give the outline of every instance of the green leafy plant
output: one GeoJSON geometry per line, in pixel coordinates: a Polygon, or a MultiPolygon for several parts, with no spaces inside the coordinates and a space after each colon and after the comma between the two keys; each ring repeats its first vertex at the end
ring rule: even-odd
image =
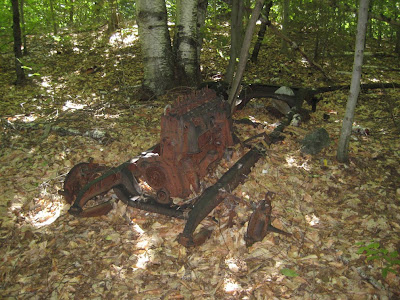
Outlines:
{"type": "Polygon", "coordinates": [[[362,246],[358,249],[357,254],[363,254],[367,256],[366,261],[381,261],[385,266],[381,271],[383,278],[387,278],[388,271],[397,275],[399,272],[394,268],[400,267],[400,260],[399,253],[396,251],[389,252],[388,250],[382,247],[379,242],[372,241],[371,243],[367,244],[363,242],[358,243],[355,245],[362,246]]]}
{"type": "Polygon", "coordinates": [[[298,275],[294,270],[286,268],[283,269],[282,270],[281,268],[280,273],[288,277],[297,277],[298,275]]]}

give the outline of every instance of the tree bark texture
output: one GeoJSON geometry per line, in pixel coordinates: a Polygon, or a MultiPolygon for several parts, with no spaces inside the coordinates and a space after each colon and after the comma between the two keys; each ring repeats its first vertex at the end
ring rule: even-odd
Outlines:
{"type": "Polygon", "coordinates": [[[11,0],[12,5],[13,19],[13,28],[14,46],[15,64],[17,80],[16,79],[16,84],[22,84],[25,79],[25,76],[20,59],[22,56],[21,45],[22,47],[21,31],[20,24],[19,7],[18,0],[11,0]]]}
{"type": "Polygon", "coordinates": [[[57,35],[58,34],[58,30],[57,25],[55,14],[53,2],[53,0],[49,0],[50,10],[52,22],[54,35],[57,35]]]}
{"type": "Polygon", "coordinates": [[[269,20],[269,15],[273,2],[274,1],[270,0],[264,7],[263,17],[258,34],[257,40],[252,53],[251,60],[253,63],[257,62],[258,58],[258,54],[262,44],[266,31],[269,20]]]}
{"type": "Polygon", "coordinates": [[[262,8],[264,3],[264,0],[257,0],[254,7],[251,18],[247,26],[242,48],[241,49],[238,67],[233,82],[231,89],[229,93],[228,101],[231,106],[231,111],[233,112],[235,108],[236,103],[236,99],[239,92],[239,86],[243,76],[244,71],[246,66],[249,53],[249,50],[253,33],[262,8]]]}
{"type": "Polygon", "coordinates": [[[236,61],[240,54],[240,50],[242,42],[243,36],[243,1],[241,0],[232,0],[231,23],[231,36],[230,59],[229,63],[225,77],[225,81],[231,85],[234,73],[236,66],[236,61]]]}
{"type": "MultiPolygon", "coordinates": [[[[282,14],[282,33],[286,36],[288,36],[289,29],[288,31],[289,23],[289,0],[285,0],[283,1],[282,14]]],[[[287,54],[288,54],[288,44],[286,40],[282,38],[281,43],[281,49],[282,53],[287,54]]]]}
{"type": "Polygon", "coordinates": [[[339,162],[348,162],[348,155],[350,136],[351,135],[355,109],[360,90],[360,83],[362,66],[366,33],[368,20],[368,14],[369,0],[360,0],[360,4],[359,8],[357,30],[353,70],[350,90],[347,102],[345,115],[343,121],[337,154],[337,158],[339,162]]]}
{"type": "Polygon", "coordinates": [[[136,2],[138,15],[137,18],[139,35],[144,67],[144,81],[143,86],[152,92],[156,95],[161,95],[168,89],[173,87],[174,83],[173,62],[171,45],[169,33],[167,25],[167,12],[164,0],[140,0],[136,2]]]}
{"type": "Polygon", "coordinates": [[[205,23],[205,22],[207,15],[208,0],[198,0],[197,24],[198,35],[197,52],[197,60],[199,64],[200,62],[200,57],[203,41],[203,34],[202,34],[205,23]]]}
{"type": "Polygon", "coordinates": [[[24,0],[20,0],[19,2],[20,10],[20,15],[21,33],[23,45],[23,55],[26,55],[28,52],[27,48],[26,35],[26,31],[24,15],[24,0]]]}
{"type": "Polygon", "coordinates": [[[196,86],[200,83],[200,71],[198,59],[198,38],[199,34],[197,25],[198,17],[197,13],[198,11],[198,0],[179,0],[177,3],[177,16],[175,37],[176,55],[176,62],[178,70],[178,77],[181,85],[196,86]]]}
{"type": "Polygon", "coordinates": [[[113,0],[109,0],[108,2],[109,6],[109,23],[108,32],[112,32],[119,28],[119,23],[117,11],[118,9],[118,5],[117,1],[113,0]]]}

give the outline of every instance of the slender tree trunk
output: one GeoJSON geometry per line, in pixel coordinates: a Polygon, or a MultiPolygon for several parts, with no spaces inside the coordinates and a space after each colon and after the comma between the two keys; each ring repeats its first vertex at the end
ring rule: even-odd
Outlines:
{"type": "Polygon", "coordinates": [[[176,62],[178,70],[178,77],[181,85],[196,86],[200,83],[200,71],[198,57],[198,33],[197,22],[198,18],[197,14],[198,10],[198,0],[179,0],[177,3],[177,15],[175,39],[176,53],[176,62]]]}
{"type": "Polygon", "coordinates": [[[52,22],[54,35],[57,35],[58,31],[58,26],[57,26],[55,14],[53,1],[55,0],[49,0],[50,10],[52,22]]]}
{"type": "Polygon", "coordinates": [[[369,0],[360,0],[360,4],[358,16],[358,20],[356,40],[354,62],[353,67],[353,71],[349,95],[346,107],[345,118],[344,116],[339,142],[337,154],[337,158],[339,162],[348,162],[348,153],[350,137],[352,131],[352,127],[355,109],[360,90],[360,83],[365,41],[368,19],[368,12],[369,0]]]}
{"type": "Polygon", "coordinates": [[[396,30],[396,41],[395,52],[400,55],[400,27],[397,27],[396,30]]]}
{"type": "Polygon", "coordinates": [[[70,0],[69,3],[69,24],[72,25],[73,25],[74,15],[74,0],[70,0]]]}
{"type": "MultiPolygon", "coordinates": [[[[286,36],[290,36],[288,35],[289,19],[289,0],[283,0],[283,12],[282,17],[283,15],[282,22],[282,33],[286,36]]],[[[281,49],[282,53],[287,54],[288,54],[288,46],[287,42],[283,39],[282,38],[281,45],[281,49]]]]}
{"type": "Polygon", "coordinates": [[[259,50],[260,50],[266,31],[269,20],[269,15],[273,2],[272,0],[271,0],[267,2],[267,3],[264,7],[264,17],[262,18],[262,22],[258,33],[258,37],[252,53],[251,61],[254,63],[257,62],[259,50]]]}
{"type": "Polygon", "coordinates": [[[225,81],[231,86],[234,73],[237,63],[236,63],[239,56],[243,37],[243,0],[233,0],[232,4],[231,19],[231,36],[230,59],[229,63],[225,77],[225,81]]]}
{"type": "Polygon", "coordinates": [[[110,0],[108,1],[109,7],[109,21],[108,32],[110,32],[110,33],[116,30],[119,26],[117,10],[118,9],[117,6],[116,0],[110,0]]]}
{"type": "Polygon", "coordinates": [[[237,71],[234,78],[232,86],[229,93],[228,101],[231,106],[232,113],[236,104],[236,99],[239,92],[239,86],[243,76],[244,71],[246,66],[249,53],[249,50],[253,33],[262,8],[265,0],[256,0],[255,6],[253,10],[252,14],[247,26],[242,48],[241,49],[239,61],[237,71]]]}
{"type": "Polygon", "coordinates": [[[217,0],[213,0],[213,24],[216,28],[217,24],[217,0]]]}
{"type": "Polygon", "coordinates": [[[24,15],[24,0],[20,0],[19,4],[20,8],[20,15],[21,31],[23,46],[23,55],[26,55],[28,52],[27,48],[26,35],[26,31],[24,15]]]}
{"type": "Polygon", "coordinates": [[[197,22],[198,38],[197,49],[198,61],[200,64],[200,57],[203,41],[203,34],[202,34],[205,23],[206,18],[207,16],[207,12],[208,0],[198,0],[198,5],[197,22]]]}
{"type": "Polygon", "coordinates": [[[168,89],[173,87],[174,83],[173,61],[170,37],[167,25],[167,12],[164,0],[137,0],[136,5],[138,14],[137,18],[139,35],[144,67],[144,82],[142,86],[157,95],[161,95],[168,89]]]}
{"type": "Polygon", "coordinates": [[[20,21],[18,0],[11,0],[12,5],[13,19],[13,26],[14,48],[15,61],[16,73],[16,84],[23,84],[24,80],[25,80],[25,76],[20,59],[22,56],[21,45],[22,47],[21,34],[20,21]]]}

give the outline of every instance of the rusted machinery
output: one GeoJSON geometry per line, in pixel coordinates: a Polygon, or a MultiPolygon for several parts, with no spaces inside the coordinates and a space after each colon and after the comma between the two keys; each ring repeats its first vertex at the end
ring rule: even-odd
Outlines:
{"type": "MultiPolygon", "coordinates": [[[[229,105],[224,101],[217,97],[214,91],[206,88],[195,92],[184,98],[180,99],[172,106],[167,106],[161,118],[161,135],[159,144],[135,158],[115,168],[107,168],[92,162],[81,163],[72,168],[65,180],[63,194],[67,202],[71,204],[70,213],[77,216],[93,216],[105,214],[112,208],[111,202],[106,202],[89,208],[83,209],[89,200],[112,189],[120,200],[134,207],[175,217],[185,219],[190,207],[175,206],[172,202],[171,197],[187,198],[192,192],[201,192],[200,180],[209,172],[209,168],[220,160],[228,147],[233,145],[232,128],[232,122],[229,105]],[[151,192],[144,191],[142,182],[151,187],[151,192]]],[[[196,219],[197,225],[188,233],[184,243],[187,247],[193,244],[192,235],[200,220],[196,219]]],[[[202,211],[210,211],[219,204],[212,201],[202,211]]]]}
{"type": "MultiPolygon", "coordinates": [[[[169,216],[187,220],[183,231],[178,238],[179,243],[187,247],[199,245],[210,235],[210,231],[204,230],[194,234],[197,227],[204,218],[217,206],[244,180],[254,165],[265,153],[265,143],[273,143],[281,140],[280,133],[290,122],[293,112],[262,142],[254,146],[241,158],[213,185],[202,191],[200,181],[223,156],[228,147],[233,146],[232,121],[229,105],[217,96],[214,91],[205,88],[177,101],[174,105],[166,107],[161,119],[161,133],[160,142],[149,150],[115,168],[110,168],[95,163],[91,161],[74,166],[68,174],[64,183],[64,190],[60,192],[71,205],[69,212],[74,215],[82,217],[98,216],[108,213],[112,208],[111,200],[86,208],[88,202],[95,197],[106,193],[112,189],[120,200],[132,207],[169,216]],[[194,192],[203,193],[188,204],[175,205],[170,197],[186,198],[194,192]]],[[[284,233],[270,225],[270,203],[262,202],[250,220],[246,240],[248,245],[263,238],[268,231],[284,233]]],[[[265,202],[270,198],[268,193],[265,202]]]]}

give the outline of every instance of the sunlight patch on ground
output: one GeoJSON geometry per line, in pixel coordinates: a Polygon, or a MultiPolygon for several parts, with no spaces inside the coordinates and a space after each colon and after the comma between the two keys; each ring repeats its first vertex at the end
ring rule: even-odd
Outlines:
{"type": "Polygon", "coordinates": [[[273,123],[269,123],[266,121],[262,121],[253,116],[250,116],[249,114],[248,118],[253,122],[263,124],[269,128],[270,129],[275,129],[280,123],[281,122],[273,123]]]}
{"type": "Polygon", "coordinates": [[[27,221],[31,223],[34,227],[38,228],[52,224],[52,223],[58,219],[61,214],[62,209],[63,211],[64,204],[61,202],[57,203],[52,203],[38,212],[38,213],[27,217],[27,221]]]}
{"type": "Polygon", "coordinates": [[[247,270],[247,265],[245,261],[237,258],[231,257],[233,258],[226,258],[225,260],[225,264],[228,266],[229,270],[235,273],[242,271],[247,270]]]}
{"type": "Polygon", "coordinates": [[[134,224],[133,227],[134,230],[140,235],[144,234],[145,232],[138,224],[134,224]]]}
{"type": "Polygon", "coordinates": [[[64,105],[62,109],[64,111],[70,110],[72,111],[84,109],[83,108],[87,105],[74,103],[71,101],[67,100],[64,105]]]}
{"type": "Polygon", "coordinates": [[[47,76],[42,76],[41,79],[42,81],[41,86],[45,88],[47,88],[51,87],[51,82],[52,80],[47,76]]]}
{"type": "Polygon", "coordinates": [[[116,47],[127,46],[131,46],[138,38],[138,32],[137,25],[136,25],[129,29],[130,30],[126,29],[120,30],[111,35],[109,42],[110,45],[116,47]]]}
{"type": "Polygon", "coordinates": [[[311,214],[313,215],[306,215],[305,218],[309,225],[312,226],[316,226],[320,223],[320,219],[316,216],[314,215],[316,214],[311,214]]]}
{"type": "Polygon", "coordinates": [[[302,57],[301,62],[303,66],[308,66],[309,64],[309,63],[304,57],[303,59],[302,57]]]}
{"type": "Polygon", "coordinates": [[[233,279],[231,278],[225,278],[224,281],[224,291],[228,293],[236,293],[242,291],[242,286],[233,279]]]}
{"type": "Polygon", "coordinates": [[[294,157],[290,155],[287,155],[285,159],[286,159],[286,162],[289,167],[294,167],[301,168],[307,171],[310,171],[311,169],[311,167],[309,166],[307,161],[302,162],[298,162],[298,160],[294,157]]]}
{"type": "Polygon", "coordinates": [[[150,262],[150,257],[148,253],[146,252],[143,253],[138,255],[138,259],[136,264],[136,268],[143,269],[145,269],[147,264],[150,262]]]}
{"type": "Polygon", "coordinates": [[[51,224],[59,218],[65,207],[65,205],[60,196],[56,196],[52,197],[48,192],[45,187],[42,187],[40,193],[40,198],[36,198],[32,203],[31,206],[34,206],[30,210],[25,216],[25,220],[32,225],[37,228],[43,227],[51,224]]]}
{"type": "Polygon", "coordinates": [[[16,115],[7,119],[8,122],[17,121],[17,120],[21,121],[25,123],[29,123],[35,121],[37,119],[37,115],[33,114],[25,115],[16,115]]]}
{"type": "Polygon", "coordinates": [[[248,200],[250,199],[250,197],[246,192],[242,192],[242,197],[248,200]]]}

